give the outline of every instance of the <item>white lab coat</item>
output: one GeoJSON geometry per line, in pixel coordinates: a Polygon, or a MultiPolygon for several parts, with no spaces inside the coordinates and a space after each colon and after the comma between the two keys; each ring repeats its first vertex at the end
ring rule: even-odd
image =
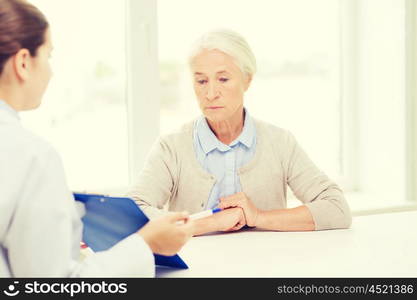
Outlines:
{"type": "Polygon", "coordinates": [[[89,256],[83,261],[79,261],[82,225],[80,212],[67,186],[61,161],[59,155],[47,142],[26,130],[21,125],[17,113],[3,101],[0,100],[0,277],[150,277],[155,275],[154,257],[149,247],[138,234],[133,234],[110,249],[89,256]]]}

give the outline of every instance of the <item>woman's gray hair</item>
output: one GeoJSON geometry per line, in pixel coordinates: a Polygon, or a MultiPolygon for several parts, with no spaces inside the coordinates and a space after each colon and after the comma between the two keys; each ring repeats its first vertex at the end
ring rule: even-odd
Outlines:
{"type": "Polygon", "coordinates": [[[256,72],[256,59],[247,41],[239,34],[231,30],[225,29],[220,29],[211,31],[204,34],[195,42],[189,57],[190,66],[194,58],[203,50],[218,50],[232,57],[237,65],[243,73],[252,77],[256,72]]]}

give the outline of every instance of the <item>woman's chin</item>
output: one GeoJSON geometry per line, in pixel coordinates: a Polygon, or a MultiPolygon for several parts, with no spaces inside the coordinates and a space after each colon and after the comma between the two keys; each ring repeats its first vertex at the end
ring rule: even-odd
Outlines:
{"type": "Polygon", "coordinates": [[[226,120],[227,118],[225,114],[220,112],[212,111],[207,112],[207,110],[204,115],[208,120],[214,122],[218,122],[226,120]]]}
{"type": "Polygon", "coordinates": [[[41,101],[35,101],[37,102],[27,103],[27,105],[21,110],[26,111],[33,110],[39,108],[40,104],[41,106],[41,101]]]}

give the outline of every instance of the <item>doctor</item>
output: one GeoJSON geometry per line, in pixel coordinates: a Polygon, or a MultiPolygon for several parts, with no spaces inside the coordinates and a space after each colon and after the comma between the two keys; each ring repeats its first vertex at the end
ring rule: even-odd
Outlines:
{"type": "Polygon", "coordinates": [[[187,213],[178,213],[150,222],[139,231],[133,234],[110,249],[90,256],[81,262],[79,261],[82,226],[75,202],[67,187],[63,170],[59,155],[48,143],[26,130],[21,126],[17,112],[37,108],[52,74],[48,60],[52,49],[50,34],[47,21],[39,10],[24,0],[0,0],[0,243],[0,277],[64,277],[71,276],[102,277],[109,276],[113,277],[154,276],[155,272],[153,253],[173,256],[191,236],[193,223],[189,221],[187,213]],[[188,221],[183,225],[176,225],[179,220],[188,221]]]}

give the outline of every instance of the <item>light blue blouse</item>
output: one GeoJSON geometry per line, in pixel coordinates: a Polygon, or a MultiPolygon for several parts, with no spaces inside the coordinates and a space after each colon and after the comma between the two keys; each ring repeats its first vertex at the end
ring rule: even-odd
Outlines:
{"type": "Polygon", "coordinates": [[[200,117],[195,124],[194,129],[194,147],[197,158],[204,170],[211,174],[215,177],[216,181],[212,189],[205,209],[215,208],[219,202],[219,198],[229,196],[241,191],[241,186],[239,177],[236,171],[252,159],[254,155],[256,146],[256,129],[253,121],[245,108],[245,115],[244,126],[242,131],[238,138],[228,145],[226,145],[219,141],[210,128],[204,116],[200,117]]]}

